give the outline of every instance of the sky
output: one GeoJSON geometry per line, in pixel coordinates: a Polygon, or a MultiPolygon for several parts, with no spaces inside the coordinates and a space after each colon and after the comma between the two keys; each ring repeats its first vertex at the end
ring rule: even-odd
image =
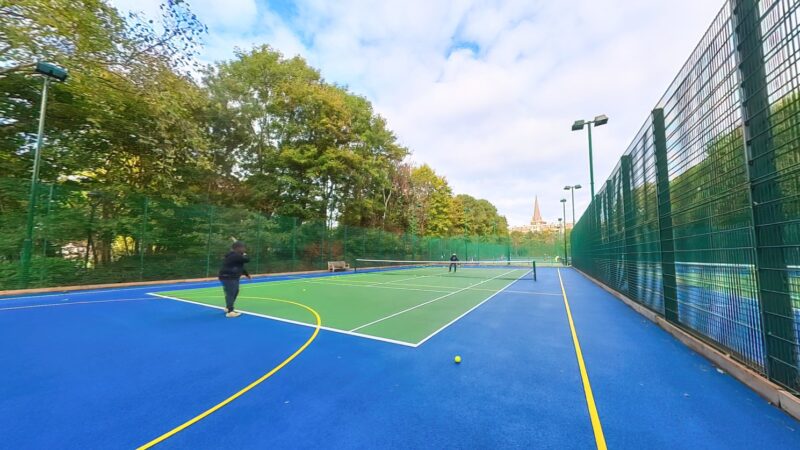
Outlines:
{"type": "MultiPolygon", "coordinates": [[[[575,119],[590,119],[602,113],[610,118],[608,125],[593,130],[595,183],[598,192],[630,142],[724,4],[721,0],[573,0],[569,2],[540,0],[190,0],[191,8],[209,28],[201,58],[207,63],[233,58],[234,51],[266,43],[289,57],[299,55],[319,70],[324,78],[370,100],[378,113],[385,117],[401,144],[412,150],[411,162],[428,164],[447,179],[454,191],[490,200],[513,225],[527,224],[532,216],[534,196],[538,196],[544,220],[555,221],[562,214],[560,200],[569,194],[562,187],[579,183],[584,188],[574,192],[577,217],[590,204],[587,132],[570,132],[575,119]]],[[[157,15],[159,0],[110,0],[118,9],[157,15]]],[[[566,220],[571,221],[570,202],[566,220]]]]}

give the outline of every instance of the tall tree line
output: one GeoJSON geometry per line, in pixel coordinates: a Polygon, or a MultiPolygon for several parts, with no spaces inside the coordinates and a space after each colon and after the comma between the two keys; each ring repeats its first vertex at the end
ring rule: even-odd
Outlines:
{"type": "MultiPolygon", "coordinates": [[[[92,214],[110,219],[124,215],[125,199],[135,194],[186,204],[198,203],[240,207],[270,216],[292,216],[301,221],[324,220],[332,227],[341,224],[434,236],[506,234],[507,222],[490,202],[465,195],[455,195],[445,179],[428,166],[408,164],[409,153],[366,99],[327,81],[300,57],[288,58],[266,45],[237,52],[231,60],[204,67],[195,63],[206,29],[183,0],[169,0],[162,5],[159,21],[134,14],[123,16],[103,0],[0,0],[0,180],[0,223],[12,228],[27,206],[23,193],[30,175],[42,81],[31,74],[34,62],[44,60],[66,67],[71,76],[66,83],[52,85],[47,114],[46,139],[41,171],[42,182],[105,193],[91,202],[92,214]]],[[[108,253],[116,236],[109,234],[102,239],[108,253]]],[[[13,248],[20,236],[7,236],[6,248],[13,248]]]]}

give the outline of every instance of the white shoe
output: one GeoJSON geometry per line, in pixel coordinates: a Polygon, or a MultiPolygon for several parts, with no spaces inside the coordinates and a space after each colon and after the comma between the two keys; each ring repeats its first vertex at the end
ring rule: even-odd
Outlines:
{"type": "Polygon", "coordinates": [[[228,318],[233,318],[238,317],[242,314],[236,311],[230,311],[232,312],[228,312],[224,315],[228,318]]]}

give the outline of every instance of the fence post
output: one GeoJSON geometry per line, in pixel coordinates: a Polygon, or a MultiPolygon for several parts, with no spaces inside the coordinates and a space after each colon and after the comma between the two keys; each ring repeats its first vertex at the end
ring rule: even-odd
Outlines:
{"type": "MultiPolygon", "coordinates": [[[[637,254],[633,248],[635,245],[633,234],[631,230],[635,221],[635,213],[633,207],[633,201],[631,181],[632,167],[632,160],[630,155],[622,155],[621,160],[622,190],[623,216],[624,249],[622,252],[622,267],[623,275],[621,279],[624,286],[621,286],[626,294],[631,298],[629,279],[638,280],[639,274],[639,260],[633,260],[628,256],[637,254]]],[[[637,297],[636,300],[642,300],[637,297]]]]}
{"type": "Polygon", "coordinates": [[[53,182],[49,186],[49,191],[46,211],[42,226],[42,256],[43,258],[41,267],[39,270],[39,284],[44,286],[44,282],[47,272],[47,265],[46,261],[47,253],[47,236],[50,223],[50,218],[54,187],[53,182]]]}
{"type": "Polygon", "coordinates": [[[362,250],[361,257],[364,258],[371,258],[372,256],[371,254],[367,255],[366,249],[367,247],[366,245],[368,237],[368,229],[362,229],[362,250]]]}
{"type": "Polygon", "coordinates": [[[145,244],[147,228],[149,203],[149,199],[145,195],[143,202],[143,218],[141,228],[139,243],[139,270],[140,274],[139,275],[140,281],[144,279],[144,258],[146,250],[146,244],[145,244]]]}
{"type": "MultiPolygon", "coordinates": [[[[752,217],[751,237],[755,246],[754,262],[766,358],[766,373],[770,379],[796,391],[800,386],[797,351],[798,339],[794,332],[796,317],[792,304],[789,265],[786,258],[791,256],[789,249],[798,244],[796,236],[791,230],[796,229],[797,217],[784,212],[783,204],[791,194],[784,192],[784,180],[797,180],[797,169],[778,167],[775,141],[771,116],[775,114],[770,103],[760,19],[759,5],[756,0],[730,0],[738,66],[744,148],[752,217]]],[[[792,121],[786,121],[784,126],[791,127],[792,121]]]]}
{"type": "Polygon", "coordinates": [[[50,220],[50,216],[52,208],[52,204],[54,192],[54,185],[52,182],[49,187],[49,191],[45,219],[43,229],[43,257],[47,257],[47,236],[49,232],[50,220]]]}
{"type": "Polygon", "coordinates": [[[261,217],[262,219],[261,213],[256,213],[256,246],[255,261],[256,273],[260,273],[260,264],[261,242],[261,217]]]}
{"type": "Polygon", "coordinates": [[[320,268],[325,265],[326,253],[328,250],[326,247],[326,243],[328,230],[327,219],[323,223],[323,227],[321,235],[320,258],[321,256],[320,263],[320,268]]]}
{"type": "Polygon", "coordinates": [[[676,323],[678,322],[678,314],[674,241],[667,153],[665,122],[663,109],[659,108],[652,111],[653,143],[656,161],[656,186],[662,277],[662,292],[664,300],[664,315],[667,320],[676,323]]]}
{"type": "Polygon", "coordinates": [[[208,277],[210,276],[211,248],[212,231],[214,212],[214,207],[209,205],[208,222],[207,242],[206,257],[206,272],[205,276],[208,277]]]}
{"type": "Polygon", "coordinates": [[[292,217],[292,236],[291,240],[292,250],[292,270],[295,271],[296,269],[296,237],[297,221],[297,217],[292,217]]]}

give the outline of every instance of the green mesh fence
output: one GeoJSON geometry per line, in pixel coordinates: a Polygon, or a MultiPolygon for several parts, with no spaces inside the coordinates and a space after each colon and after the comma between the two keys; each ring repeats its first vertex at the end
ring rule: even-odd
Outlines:
{"type": "Polygon", "coordinates": [[[575,227],[572,237],[574,266],[716,346],[753,369],[795,392],[800,390],[800,215],[800,22],[800,0],[732,0],[726,4],[627,150],[612,174],[575,227]]]}
{"type": "MultiPolygon", "coordinates": [[[[356,258],[418,260],[446,260],[455,252],[463,260],[507,260],[512,257],[510,238],[506,235],[439,238],[395,233],[377,229],[327,224],[323,221],[304,221],[289,217],[273,217],[242,209],[233,209],[207,205],[177,204],[168,200],[147,197],[127,192],[91,191],[64,184],[39,186],[35,213],[34,254],[27,281],[23,279],[20,257],[24,237],[29,181],[15,179],[0,179],[0,228],[0,290],[20,288],[196,278],[215,276],[221,258],[235,238],[246,242],[251,260],[248,267],[252,273],[274,273],[327,269],[327,262],[343,260],[353,263],[356,258]]],[[[532,259],[530,252],[524,251],[524,259],[532,259]]]]}

